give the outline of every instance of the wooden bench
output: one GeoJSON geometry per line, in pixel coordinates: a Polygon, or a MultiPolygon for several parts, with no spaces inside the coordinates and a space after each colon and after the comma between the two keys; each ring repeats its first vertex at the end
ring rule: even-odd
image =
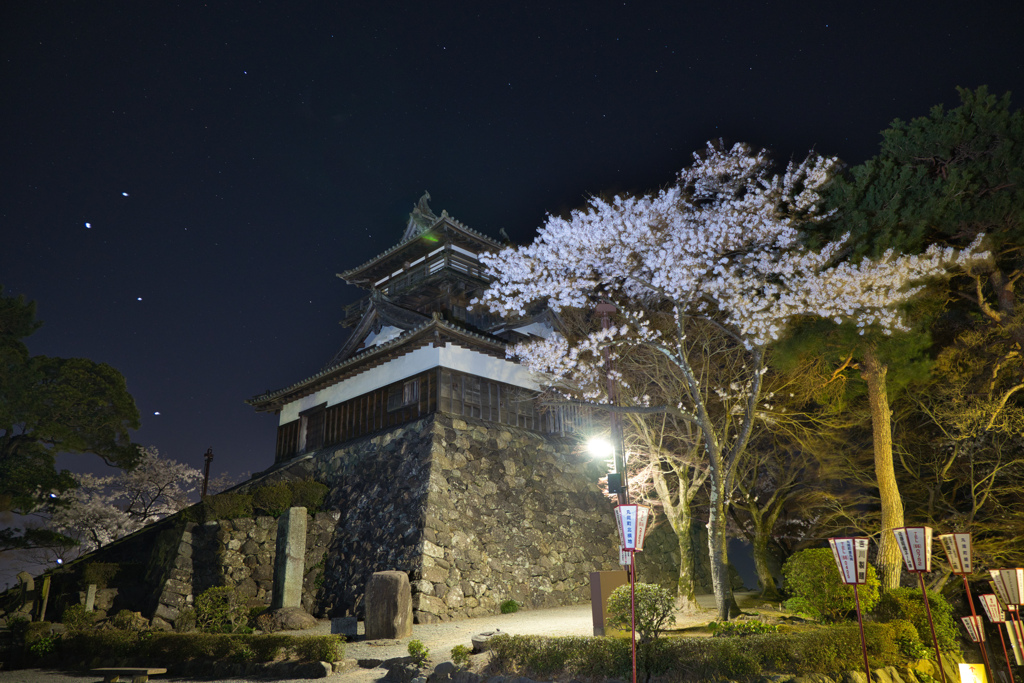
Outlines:
{"type": "Polygon", "coordinates": [[[92,672],[104,675],[104,683],[116,683],[120,682],[122,676],[129,677],[130,675],[132,683],[147,683],[149,676],[153,675],[164,674],[167,672],[167,668],[143,667],[109,667],[105,668],[98,668],[92,669],[92,672]]]}

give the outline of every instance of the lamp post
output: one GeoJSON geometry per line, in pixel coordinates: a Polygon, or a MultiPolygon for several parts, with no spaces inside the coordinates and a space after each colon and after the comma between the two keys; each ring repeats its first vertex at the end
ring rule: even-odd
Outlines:
{"type": "Polygon", "coordinates": [[[952,573],[961,576],[971,613],[970,624],[963,618],[969,634],[974,642],[978,643],[989,678],[994,681],[993,671],[986,649],[983,621],[978,617],[975,607],[967,576],[972,573],[972,542],[970,533],[953,533],[941,535],[938,537],[945,551],[952,573]],[[973,639],[976,631],[979,638],[973,639]]]}
{"type": "Polygon", "coordinates": [[[214,455],[210,446],[204,455],[205,462],[204,469],[204,476],[201,494],[201,498],[205,498],[207,495],[211,463],[214,455]]]}
{"type": "Polygon", "coordinates": [[[642,550],[651,509],[647,506],[630,504],[616,506],[615,512],[622,550],[628,553],[630,558],[631,616],[632,674],[632,682],[636,683],[636,633],[635,610],[635,574],[632,570],[635,566],[635,553],[642,550]]]}
{"type": "Polygon", "coordinates": [[[946,678],[939,647],[930,610],[930,606],[923,577],[924,573],[931,571],[931,545],[933,530],[929,527],[901,527],[892,529],[908,572],[918,574],[927,617],[932,635],[936,658],[936,663],[939,669],[942,682],[946,683],[946,678]]]}
{"type": "MultiPolygon", "coordinates": [[[[609,476],[609,492],[617,488],[619,506],[629,503],[623,437],[620,416],[616,411],[612,410],[610,416],[612,455],[615,478],[609,476]]],[[[606,387],[609,405],[614,406],[617,398],[617,390],[612,373],[613,365],[609,348],[605,345],[603,352],[606,371],[606,387]]],[[[601,316],[602,329],[607,330],[610,326],[610,315],[618,310],[614,304],[602,302],[595,307],[595,312],[601,316]]]]}
{"type": "Polygon", "coordinates": [[[844,584],[853,586],[864,665],[866,677],[866,681],[871,682],[871,674],[867,654],[862,617],[857,586],[866,583],[866,577],[868,542],[866,538],[839,537],[829,539],[829,543],[839,570],[841,579],[844,584]]]}

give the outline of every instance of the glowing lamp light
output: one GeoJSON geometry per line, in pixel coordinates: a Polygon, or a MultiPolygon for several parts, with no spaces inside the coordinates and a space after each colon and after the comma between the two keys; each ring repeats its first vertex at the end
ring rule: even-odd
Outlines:
{"type": "Polygon", "coordinates": [[[650,514],[650,508],[646,506],[630,504],[616,506],[615,513],[622,550],[629,552],[637,552],[642,551],[647,524],[650,514]]]}
{"type": "Polygon", "coordinates": [[[943,546],[953,574],[964,576],[972,573],[972,546],[970,533],[954,533],[937,536],[943,546]]]}
{"type": "Polygon", "coordinates": [[[837,537],[828,540],[841,577],[844,584],[853,585],[866,583],[866,574],[868,547],[868,538],[837,537]]]}
{"type": "Polygon", "coordinates": [[[892,529],[908,572],[922,573],[931,571],[931,546],[933,531],[930,527],[920,526],[922,527],[901,527],[892,529]]]}
{"type": "Polygon", "coordinates": [[[960,617],[972,642],[977,643],[985,641],[985,634],[982,622],[982,618],[977,616],[960,617]]]}
{"type": "Polygon", "coordinates": [[[611,442],[603,438],[595,437],[588,441],[586,447],[591,456],[596,459],[610,459],[614,457],[615,453],[615,448],[611,442]]]}

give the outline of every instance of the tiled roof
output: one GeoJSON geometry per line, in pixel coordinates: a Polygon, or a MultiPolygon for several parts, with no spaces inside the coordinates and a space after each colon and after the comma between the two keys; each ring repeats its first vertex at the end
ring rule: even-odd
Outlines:
{"type": "Polygon", "coordinates": [[[459,221],[449,216],[446,211],[442,211],[441,217],[425,231],[397,244],[360,265],[337,274],[341,279],[346,279],[351,275],[359,272],[397,251],[406,245],[417,240],[425,233],[436,228],[443,222],[447,222],[453,226],[500,249],[503,245],[490,237],[470,228],[459,221]]]}

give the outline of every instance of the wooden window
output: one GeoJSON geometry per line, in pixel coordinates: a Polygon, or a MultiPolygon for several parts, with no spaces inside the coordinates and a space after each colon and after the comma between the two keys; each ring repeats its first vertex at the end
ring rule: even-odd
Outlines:
{"type": "Polygon", "coordinates": [[[419,401],[419,378],[410,380],[390,386],[388,392],[387,407],[389,412],[396,411],[407,406],[414,405],[419,401]]]}

